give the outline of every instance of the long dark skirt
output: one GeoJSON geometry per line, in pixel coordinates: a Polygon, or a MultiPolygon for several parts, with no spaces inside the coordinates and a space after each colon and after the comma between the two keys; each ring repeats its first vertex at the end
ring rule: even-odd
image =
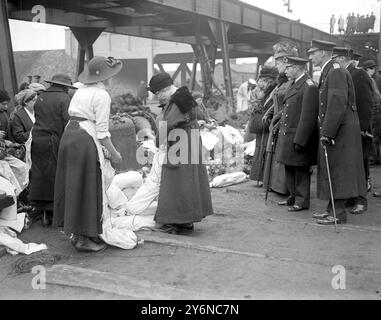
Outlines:
{"type": "Polygon", "coordinates": [[[199,222],[205,217],[213,214],[213,210],[211,196],[206,168],[204,164],[184,164],[177,167],[168,167],[163,165],[162,169],[161,182],[158,202],[158,206],[155,217],[156,222],[164,224],[181,224],[199,222]]]}
{"type": "Polygon", "coordinates": [[[56,171],[58,152],[59,139],[56,135],[35,133],[32,137],[31,154],[31,158],[32,162],[30,180],[30,191],[29,195],[31,203],[38,209],[43,210],[53,210],[54,192],[55,177],[56,171]]]}
{"type": "Polygon", "coordinates": [[[269,132],[262,134],[256,134],[256,146],[253,160],[253,164],[250,173],[250,179],[253,180],[263,181],[264,173],[264,166],[266,150],[267,141],[269,136],[269,132]]]}
{"type": "Polygon", "coordinates": [[[102,233],[102,225],[101,221],[102,213],[102,184],[100,167],[96,147],[92,138],[85,130],[81,129],[78,122],[71,120],[66,128],[60,143],[55,188],[53,225],[58,226],[64,226],[64,230],[67,235],[73,234],[91,237],[95,237],[102,233]]]}

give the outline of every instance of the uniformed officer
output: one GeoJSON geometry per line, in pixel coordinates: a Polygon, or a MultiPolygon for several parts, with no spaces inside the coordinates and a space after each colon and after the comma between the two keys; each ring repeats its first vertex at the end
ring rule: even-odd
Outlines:
{"type": "Polygon", "coordinates": [[[332,51],[335,43],[317,40],[312,40],[311,47],[308,51],[309,57],[312,61],[313,65],[321,67],[321,74],[319,84],[319,127],[320,141],[318,155],[317,188],[317,194],[318,198],[329,201],[325,212],[313,214],[318,223],[326,225],[336,223],[333,214],[325,155],[323,145],[327,148],[334,204],[336,211],[337,223],[346,223],[347,217],[347,210],[345,206],[346,199],[366,195],[366,188],[363,163],[360,127],[358,116],[355,104],[355,93],[350,73],[332,60],[332,51]]]}
{"type": "Polygon", "coordinates": [[[280,128],[278,141],[279,151],[277,155],[277,161],[285,165],[286,179],[287,187],[290,195],[286,202],[291,205],[288,210],[294,212],[309,209],[310,203],[310,188],[311,166],[316,164],[317,151],[318,145],[318,132],[317,124],[319,105],[318,88],[310,78],[306,72],[306,64],[308,60],[296,57],[287,57],[286,68],[285,72],[289,79],[292,80],[292,85],[286,93],[283,103],[284,107],[280,124],[280,128]]]}
{"type": "MultiPolygon", "coordinates": [[[[371,133],[372,108],[373,104],[373,90],[371,78],[368,75],[364,69],[356,68],[352,49],[343,47],[334,47],[333,52],[334,60],[343,68],[347,69],[351,75],[355,90],[357,112],[359,117],[360,124],[364,166],[366,183],[367,183],[370,175],[369,168],[369,157],[375,153],[375,148],[372,134],[371,133]]],[[[353,214],[360,214],[367,210],[367,201],[366,196],[360,196],[352,201],[354,206],[350,212],[353,214]]]]}

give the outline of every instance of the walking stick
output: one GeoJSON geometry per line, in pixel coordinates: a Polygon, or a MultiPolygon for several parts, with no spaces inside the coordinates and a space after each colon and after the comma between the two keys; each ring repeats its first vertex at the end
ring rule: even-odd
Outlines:
{"type": "Polygon", "coordinates": [[[329,184],[332,207],[335,221],[335,231],[338,232],[337,227],[336,214],[334,201],[332,185],[331,181],[331,177],[330,173],[328,157],[327,148],[325,145],[323,145],[325,156],[327,171],[329,184]]]}
{"type": "Polygon", "coordinates": [[[265,128],[263,124],[262,133],[261,142],[259,154],[260,157],[259,158],[260,162],[258,167],[257,178],[257,188],[259,185],[259,179],[262,167],[263,158],[262,154],[263,150],[263,145],[265,133],[265,128]]]}

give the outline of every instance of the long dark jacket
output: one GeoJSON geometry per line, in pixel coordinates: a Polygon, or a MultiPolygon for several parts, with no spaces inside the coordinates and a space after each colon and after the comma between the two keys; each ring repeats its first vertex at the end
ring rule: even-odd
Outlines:
{"type": "Polygon", "coordinates": [[[155,221],[164,224],[179,224],[196,222],[200,221],[207,216],[213,214],[213,210],[206,166],[202,163],[201,146],[200,136],[196,134],[199,130],[195,112],[196,104],[188,90],[183,87],[177,90],[164,110],[163,120],[167,122],[167,128],[166,137],[170,140],[178,133],[182,134],[180,142],[168,141],[167,158],[162,168],[161,182],[155,221]],[[181,159],[180,164],[175,161],[176,155],[181,159]],[[177,150],[176,145],[181,147],[177,150]],[[174,153],[171,151],[179,151],[174,153]]]}
{"type": "Polygon", "coordinates": [[[36,203],[42,201],[49,204],[45,207],[41,207],[41,209],[52,209],[52,205],[54,197],[54,186],[57,162],[59,143],[65,127],[69,119],[68,110],[70,102],[70,95],[60,86],[53,86],[41,93],[34,107],[36,120],[32,132],[32,139],[31,154],[32,162],[30,188],[30,197],[32,202],[36,203]]]}
{"type": "Polygon", "coordinates": [[[317,160],[318,137],[317,124],[319,105],[318,88],[306,74],[294,84],[290,88],[287,92],[284,98],[284,108],[282,114],[278,139],[278,151],[276,155],[277,160],[282,163],[289,166],[310,166],[316,164],[317,160]],[[298,152],[294,149],[296,144],[302,147],[302,151],[298,152]]]}
{"type": "MultiPolygon", "coordinates": [[[[355,89],[356,103],[360,124],[360,128],[362,132],[367,132],[371,133],[372,109],[374,104],[374,100],[373,98],[374,94],[373,90],[372,80],[367,73],[363,69],[357,68],[351,63],[347,68],[351,75],[355,89]]],[[[367,158],[375,153],[375,148],[373,139],[371,137],[363,135],[362,138],[363,154],[364,158],[367,158]]]]}
{"type": "Polygon", "coordinates": [[[33,123],[26,111],[24,107],[20,106],[15,108],[15,112],[11,115],[10,119],[9,128],[9,139],[18,143],[23,144],[28,140],[31,130],[33,126],[33,123]]]}
{"type": "MultiPolygon", "coordinates": [[[[335,145],[327,147],[327,149],[334,199],[345,199],[362,195],[366,195],[365,175],[363,166],[362,147],[359,120],[355,105],[355,93],[352,79],[348,71],[330,61],[325,67],[322,72],[319,84],[319,126],[320,136],[325,136],[334,139],[335,145]]],[[[330,200],[330,193],[324,148],[319,143],[317,185],[317,193],[319,199],[330,200]]]]}

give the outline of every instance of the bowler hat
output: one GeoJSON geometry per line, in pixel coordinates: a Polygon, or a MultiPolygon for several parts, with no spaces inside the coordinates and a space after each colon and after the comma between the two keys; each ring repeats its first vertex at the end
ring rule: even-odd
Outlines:
{"type": "Polygon", "coordinates": [[[148,90],[155,94],[159,91],[173,84],[173,81],[171,77],[168,73],[164,72],[162,72],[157,74],[152,77],[149,83],[149,87],[147,87],[148,90]]]}
{"type": "Polygon", "coordinates": [[[362,66],[364,70],[373,68],[377,66],[377,63],[373,60],[367,60],[363,62],[362,66]]]}
{"type": "Polygon", "coordinates": [[[53,75],[53,76],[51,80],[45,80],[45,82],[53,84],[55,84],[68,87],[71,88],[73,88],[71,79],[68,75],[60,73],[53,75]]]}
{"type": "Polygon", "coordinates": [[[271,78],[276,79],[278,77],[279,73],[278,69],[276,67],[264,66],[263,66],[258,77],[259,78],[271,78]]]}
{"type": "Polygon", "coordinates": [[[343,47],[334,47],[333,50],[333,57],[335,58],[341,56],[352,58],[353,56],[353,50],[351,48],[343,47]]]}
{"type": "Polygon", "coordinates": [[[334,43],[329,41],[325,41],[321,40],[312,39],[311,43],[311,47],[308,49],[307,54],[309,54],[319,50],[329,51],[333,51],[331,50],[337,45],[334,43]]]}
{"type": "Polygon", "coordinates": [[[114,76],[122,70],[123,64],[121,60],[116,59],[112,57],[107,57],[109,58],[98,56],[94,56],[89,62],[85,71],[84,71],[79,75],[78,80],[84,84],[89,84],[104,81],[114,76]]]}

